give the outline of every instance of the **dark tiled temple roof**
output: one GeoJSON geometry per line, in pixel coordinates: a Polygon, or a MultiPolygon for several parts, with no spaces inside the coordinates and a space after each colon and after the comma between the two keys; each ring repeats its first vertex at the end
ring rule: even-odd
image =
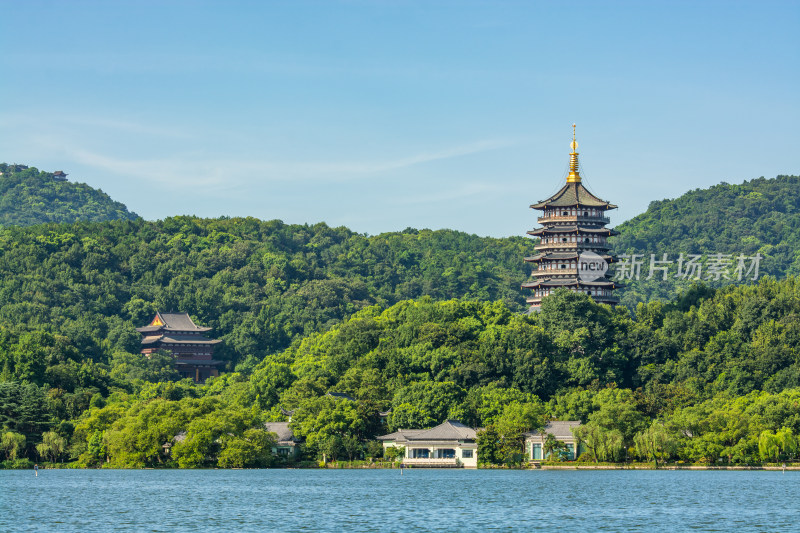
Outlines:
{"type": "Polygon", "coordinates": [[[579,182],[565,184],[558,192],[546,200],[530,206],[532,208],[541,210],[550,207],[588,206],[589,207],[602,207],[606,209],[613,209],[618,206],[609,203],[595,196],[591,193],[579,182]]]}
{"type": "Polygon", "coordinates": [[[136,331],[143,333],[156,332],[161,330],[164,328],[161,326],[143,326],[145,327],[136,328],[136,331]]]}
{"type": "Polygon", "coordinates": [[[180,331],[208,331],[212,328],[204,327],[200,327],[195,324],[187,313],[162,313],[161,316],[168,329],[180,331]]]}
{"type": "Polygon", "coordinates": [[[156,316],[153,321],[160,319],[164,326],[150,325],[140,328],[136,330],[141,333],[147,333],[161,330],[172,331],[201,332],[211,331],[210,327],[200,327],[195,324],[187,313],[165,313],[157,312],[156,316]]]}

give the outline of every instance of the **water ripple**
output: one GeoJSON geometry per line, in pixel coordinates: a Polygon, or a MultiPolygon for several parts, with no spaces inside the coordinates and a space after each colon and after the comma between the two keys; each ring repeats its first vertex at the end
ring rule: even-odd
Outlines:
{"type": "Polygon", "coordinates": [[[199,470],[187,471],[139,470],[46,470],[36,477],[29,471],[0,471],[0,531],[130,531],[177,532],[205,530],[223,531],[360,531],[503,531],[564,528],[574,531],[792,531],[798,529],[797,503],[800,499],[800,472],[724,471],[527,471],[407,470],[401,476],[398,470],[199,470]]]}

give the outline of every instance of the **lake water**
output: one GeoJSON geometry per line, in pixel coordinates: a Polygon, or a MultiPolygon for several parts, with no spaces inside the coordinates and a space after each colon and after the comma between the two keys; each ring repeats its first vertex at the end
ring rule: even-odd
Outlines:
{"type": "Polygon", "coordinates": [[[0,471],[0,531],[152,531],[175,532],[204,530],[223,531],[484,531],[488,530],[615,531],[800,531],[800,472],[728,471],[552,471],[434,470],[411,469],[401,475],[399,470],[45,470],[35,477],[32,471],[0,471]]]}

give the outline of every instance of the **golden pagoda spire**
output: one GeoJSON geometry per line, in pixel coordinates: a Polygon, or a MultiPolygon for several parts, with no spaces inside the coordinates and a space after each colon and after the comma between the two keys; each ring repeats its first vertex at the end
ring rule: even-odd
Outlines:
{"type": "Polygon", "coordinates": [[[570,172],[567,178],[567,183],[581,183],[581,178],[579,174],[579,169],[578,154],[577,150],[578,144],[575,138],[575,129],[577,125],[573,124],[573,139],[570,145],[571,149],[570,158],[570,172]]]}

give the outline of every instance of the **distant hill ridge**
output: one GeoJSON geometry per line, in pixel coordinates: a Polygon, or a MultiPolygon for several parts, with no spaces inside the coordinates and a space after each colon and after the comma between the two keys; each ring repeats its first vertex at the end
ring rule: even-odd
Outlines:
{"type": "MultiPolygon", "coordinates": [[[[773,179],[761,177],[738,184],[721,183],[706,189],[694,189],[677,198],[651,202],[647,211],[617,226],[621,234],[611,241],[616,254],[642,254],[645,260],[642,278],[648,275],[650,254],[655,254],[660,259],[665,252],[674,261],[680,253],[709,254],[726,254],[752,256],[759,254],[763,257],[760,267],[760,274],[769,274],[779,278],[800,273],[800,176],[780,175],[773,179]]],[[[622,294],[624,303],[632,307],[636,301],[646,301],[655,297],[671,298],[679,287],[687,281],[659,280],[631,282],[622,294]]]]}
{"type": "Polygon", "coordinates": [[[105,193],[86,184],[69,182],[64,171],[46,172],[24,165],[0,163],[0,225],[27,226],[53,222],[57,223],[82,221],[133,220],[139,218],[137,214],[129,211],[125,205],[112,199],[105,193]]]}
{"type": "MultiPolygon", "coordinates": [[[[695,282],[671,278],[647,280],[650,254],[660,257],[666,253],[674,262],[680,253],[762,255],[760,273],[782,278],[788,275],[800,275],[800,176],[780,175],[773,179],[761,177],[738,184],[721,183],[706,189],[694,189],[677,198],[652,201],[645,212],[617,226],[621,234],[610,241],[615,254],[639,254],[643,261],[640,280],[623,280],[627,287],[620,292],[621,303],[633,309],[638,303],[658,299],[670,300],[695,282]]],[[[69,182],[62,171],[47,172],[21,165],[0,164],[0,226],[26,226],[54,222],[134,220],[140,217],[101,191],[85,184],[69,182]]],[[[505,239],[493,240],[502,248],[500,270],[511,269],[519,275],[527,268],[522,262],[525,253],[520,247],[533,250],[534,241],[513,236],[507,244],[505,239]],[[507,256],[508,248],[521,249],[519,267],[510,267],[515,260],[507,256]]],[[[521,307],[528,291],[507,287],[517,298],[504,294],[505,301],[518,300],[521,307]]],[[[703,279],[710,286],[719,286],[723,283],[703,279]]],[[[478,287],[472,287],[471,294],[477,294],[478,287]]],[[[340,271],[339,275],[347,277],[348,273],[340,271]]]]}

